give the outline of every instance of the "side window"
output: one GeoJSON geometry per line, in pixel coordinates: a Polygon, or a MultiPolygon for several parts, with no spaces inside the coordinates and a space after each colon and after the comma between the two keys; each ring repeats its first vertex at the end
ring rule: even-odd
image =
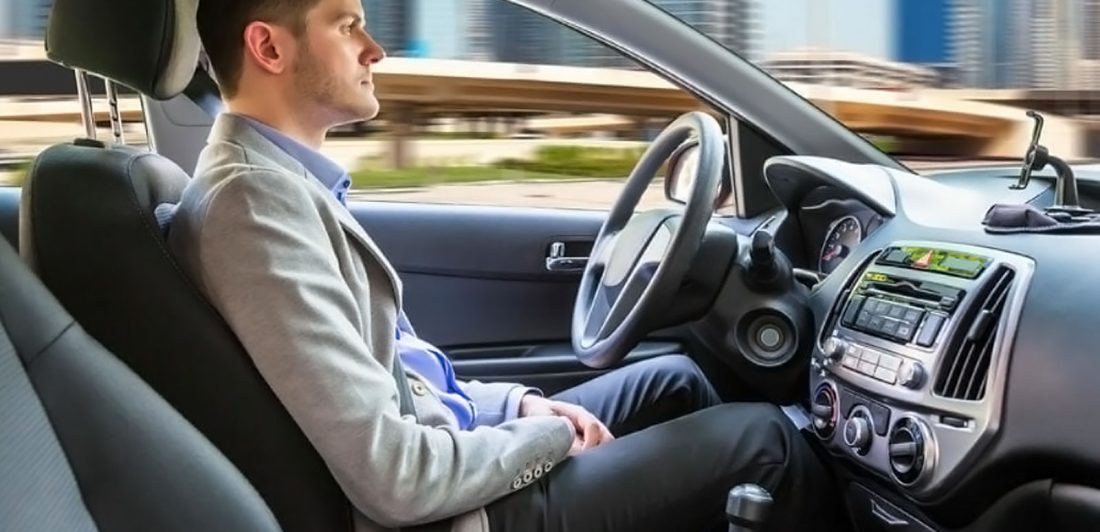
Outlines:
{"type": "MultiPolygon", "coordinates": [[[[696,99],[604,45],[528,10],[501,0],[365,0],[369,31],[387,50],[388,56],[373,72],[382,110],[378,119],[333,131],[325,149],[352,172],[356,199],[364,200],[606,210],[648,143],[671,120],[686,111],[703,108],[696,99]]],[[[659,180],[643,200],[645,206],[665,201],[659,180]]]]}
{"type": "MultiPolygon", "coordinates": [[[[32,161],[41,151],[54,144],[69,142],[85,134],[72,71],[47,60],[43,42],[47,16],[52,2],[37,2],[17,1],[22,10],[15,10],[20,16],[0,21],[0,187],[17,187],[22,185],[32,161]]],[[[131,91],[122,89],[119,95],[119,109],[123,122],[123,137],[127,144],[139,147],[147,146],[140,99],[131,91]]],[[[97,124],[97,138],[109,141],[112,137],[104,86],[101,79],[90,75],[89,82],[97,124]]]]}

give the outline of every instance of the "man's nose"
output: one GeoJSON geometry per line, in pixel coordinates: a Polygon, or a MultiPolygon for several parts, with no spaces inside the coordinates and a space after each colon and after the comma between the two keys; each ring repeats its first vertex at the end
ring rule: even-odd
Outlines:
{"type": "Polygon", "coordinates": [[[367,65],[377,63],[384,59],[386,57],[386,53],[382,46],[373,39],[369,34],[366,34],[366,42],[360,59],[362,64],[367,65]]]}

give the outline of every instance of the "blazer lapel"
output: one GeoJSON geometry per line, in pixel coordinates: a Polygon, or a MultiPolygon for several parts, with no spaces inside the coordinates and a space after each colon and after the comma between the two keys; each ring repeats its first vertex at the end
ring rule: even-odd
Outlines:
{"type": "Polygon", "coordinates": [[[332,207],[346,234],[351,235],[370,254],[372,259],[380,265],[389,278],[394,295],[397,309],[402,309],[402,286],[397,273],[378,247],[352,215],[349,210],[334,197],[317,178],[307,171],[303,165],[258,132],[243,119],[228,113],[222,113],[215,120],[208,138],[208,142],[226,142],[239,145],[245,152],[247,164],[255,164],[253,157],[257,155],[268,160],[288,172],[301,176],[322,191],[323,195],[332,207]]]}

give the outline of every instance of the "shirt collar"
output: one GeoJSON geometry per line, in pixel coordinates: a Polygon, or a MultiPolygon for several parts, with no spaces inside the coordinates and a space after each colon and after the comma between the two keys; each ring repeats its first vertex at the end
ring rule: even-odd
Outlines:
{"type": "Polygon", "coordinates": [[[333,191],[342,202],[344,193],[350,185],[350,181],[347,171],[334,161],[317,151],[305,145],[276,129],[253,118],[236,114],[247,122],[263,136],[300,163],[326,187],[333,191]]]}

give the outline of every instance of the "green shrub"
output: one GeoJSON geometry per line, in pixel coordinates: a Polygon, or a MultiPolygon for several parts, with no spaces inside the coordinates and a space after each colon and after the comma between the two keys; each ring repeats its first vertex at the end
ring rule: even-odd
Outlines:
{"type": "Polygon", "coordinates": [[[634,167],[644,150],[638,149],[624,149],[596,148],[576,146],[543,146],[536,150],[534,159],[524,160],[511,158],[498,161],[493,164],[498,168],[521,170],[531,172],[566,175],[577,177],[619,178],[626,177],[634,167]]]}

